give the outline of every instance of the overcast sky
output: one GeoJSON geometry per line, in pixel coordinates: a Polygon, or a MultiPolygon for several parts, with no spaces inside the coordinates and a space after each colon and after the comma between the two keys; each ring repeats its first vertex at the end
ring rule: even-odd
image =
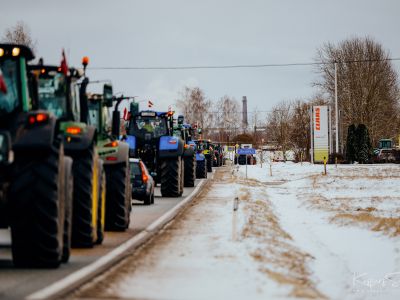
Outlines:
{"type": "MultiPolygon", "coordinates": [[[[310,62],[314,60],[317,48],[326,42],[337,42],[356,36],[369,36],[381,43],[390,52],[392,57],[400,57],[400,0],[336,0],[332,1],[314,0],[259,0],[255,1],[231,0],[182,0],[70,1],[43,0],[27,1],[14,0],[10,1],[0,0],[0,34],[20,20],[24,21],[30,27],[33,38],[37,41],[36,57],[43,57],[46,63],[59,64],[63,46],[68,54],[69,65],[79,67],[82,55],[90,56],[90,67],[132,67],[264,64],[310,62]]],[[[208,98],[216,100],[225,95],[232,96],[239,100],[246,94],[250,111],[255,108],[266,111],[279,101],[310,97],[317,91],[310,84],[318,78],[313,67],[306,66],[276,67],[258,69],[156,70],[92,70],[88,73],[92,80],[112,79],[115,93],[121,91],[126,95],[139,96],[140,100],[151,99],[159,110],[165,109],[179,97],[179,93],[185,85],[198,86],[204,90],[208,98]]],[[[394,62],[395,70],[400,71],[400,62],[394,62]]]]}

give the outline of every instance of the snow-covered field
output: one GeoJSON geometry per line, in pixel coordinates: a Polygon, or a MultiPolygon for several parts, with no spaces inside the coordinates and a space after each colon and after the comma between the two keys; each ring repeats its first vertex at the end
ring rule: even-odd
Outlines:
{"type": "Polygon", "coordinates": [[[137,253],[95,282],[85,287],[75,297],[115,297],[141,299],[295,299],[302,298],[325,299],[400,299],[400,183],[400,165],[352,165],[328,166],[328,175],[322,175],[323,166],[318,165],[287,163],[273,163],[271,176],[268,164],[247,167],[247,180],[245,166],[240,166],[237,173],[236,168],[225,167],[217,170],[214,180],[184,214],[166,228],[163,233],[144,246],[137,253]],[[239,207],[237,211],[233,210],[235,196],[239,198],[239,207]]]}

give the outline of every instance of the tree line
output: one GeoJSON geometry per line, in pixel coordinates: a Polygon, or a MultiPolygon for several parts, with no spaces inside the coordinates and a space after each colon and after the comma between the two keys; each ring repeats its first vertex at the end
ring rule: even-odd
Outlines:
{"type": "Polygon", "coordinates": [[[313,105],[327,105],[331,107],[332,130],[335,131],[335,62],[337,67],[337,80],[339,123],[338,129],[339,139],[339,153],[345,156],[348,149],[347,144],[349,130],[360,125],[368,131],[370,150],[383,138],[389,138],[396,140],[399,135],[400,115],[399,101],[400,97],[398,75],[390,58],[390,53],[384,49],[382,45],[370,37],[361,38],[357,37],[345,40],[337,44],[327,43],[318,49],[315,58],[316,66],[315,71],[319,76],[319,81],[311,83],[316,89],[315,96],[309,99],[298,98],[291,101],[282,101],[273,107],[261,124],[266,130],[260,133],[255,130],[243,133],[241,125],[241,104],[233,97],[225,96],[215,102],[206,99],[203,91],[199,87],[191,88],[186,87],[177,103],[178,107],[187,116],[189,121],[198,121],[200,126],[213,138],[225,141],[238,141],[245,140],[256,144],[265,143],[274,144],[282,150],[294,150],[298,156],[302,153],[304,158],[310,159],[310,147],[311,143],[310,128],[310,110],[313,105]],[[215,137],[215,129],[219,130],[215,137]]]}

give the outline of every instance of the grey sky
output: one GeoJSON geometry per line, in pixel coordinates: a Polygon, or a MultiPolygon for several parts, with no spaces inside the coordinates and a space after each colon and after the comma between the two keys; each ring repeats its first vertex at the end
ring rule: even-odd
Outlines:
{"type": "MultiPolygon", "coordinates": [[[[314,0],[244,1],[210,0],[194,1],[186,0],[72,1],[39,0],[33,1],[0,1],[0,33],[21,19],[30,26],[34,38],[38,42],[37,57],[43,57],[46,63],[60,63],[61,48],[66,48],[70,66],[78,66],[82,56],[87,55],[91,58],[90,67],[110,67],[227,65],[308,62],[312,61],[318,48],[325,42],[337,42],[350,37],[369,35],[381,43],[395,57],[400,57],[400,42],[398,30],[400,26],[400,0],[340,0],[330,1],[314,0]]],[[[216,100],[226,94],[240,100],[244,94],[248,97],[249,109],[268,110],[280,100],[309,97],[317,91],[310,84],[318,78],[312,66],[280,67],[281,68],[208,70],[150,71],[118,70],[112,71],[93,70],[89,72],[91,79],[112,79],[115,92],[120,91],[127,95],[137,95],[140,99],[152,99],[160,110],[174,103],[184,85],[199,85],[210,99],[216,100]]],[[[400,71],[400,62],[394,62],[396,69],[400,71]]]]}

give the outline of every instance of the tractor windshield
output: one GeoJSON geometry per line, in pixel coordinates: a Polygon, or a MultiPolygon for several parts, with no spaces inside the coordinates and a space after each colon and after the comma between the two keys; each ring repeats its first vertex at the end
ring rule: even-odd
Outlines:
{"type": "Polygon", "coordinates": [[[88,124],[94,126],[100,133],[100,101],[89,101],[89,109],[88,120],[88,124]]]}
{"type": "Polygon", "coordinates": [[[168,131],[167,130],[167,123],[166,119],[157,117],[147,118],[138,117],[134,122],[133,127],[131,127],[131,129],[130,134],[137,135],[141,136],[147,134],[151,134],[153,138],[157,138],[164,135],[167,135],[168,131]]]}
{"type": "Polygon", "coordinates": [[[18,78],[17,65],[18,67],[17,61],[13,60],[6,60],[8,59],[0,61],[0,115],[4,115],[13,112],[17,108],[19,104],[18,78]]]}
{"type": "Polygon", "coordinates": [[[67,88],[65,75],[60,73],[56,72],[53,76],[48,75],[44,76],[40,76],[39,81],[39,108],[52,112],[58,119],[66,114],[67,88]]]}

